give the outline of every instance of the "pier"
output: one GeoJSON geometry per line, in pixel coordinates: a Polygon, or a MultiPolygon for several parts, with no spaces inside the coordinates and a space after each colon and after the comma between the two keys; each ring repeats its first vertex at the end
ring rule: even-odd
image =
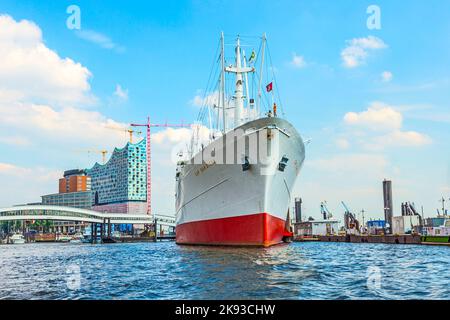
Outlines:
{"type": "Polygon", "coordinates": [[[294,238],[294,241],[299,242],[309,242],[313,241],[320,242],[334,242],[357,243],[373,243],[396,244],[404,244],[427,245],[445,245],[450,246],[450,237],[432,237],[426,236],[406,234],[407,235],[332,235],[320,236],[298,237],[294,238]]]}

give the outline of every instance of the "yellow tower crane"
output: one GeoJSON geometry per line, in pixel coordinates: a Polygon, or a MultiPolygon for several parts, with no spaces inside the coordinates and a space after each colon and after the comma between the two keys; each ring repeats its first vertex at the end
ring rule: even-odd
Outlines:
{"type": "Polygon", "coordinates": [[[129,134],[129,139],[130,143],[133,143],[133,134],[135,133],[139,135],[143,133],[140,131],[134,130],[130,128],[119,127],[115,126],[106,126],[106,128],[119,131],[125,132],[129,134]]]}
{"type": "Polygon", "coordinates": [[[106,162],[106,156],[108,153],[108,151],[106,150],[88,150],[88,153],[98,153],[96,154],[101,153],[102,155],[102,163],[105,164],[106,162]]]}
{"type": "Polygon", "coordinates": [[[110,152],[106,150],[89,149],[91,150],[76,150],[75,152],[86,153],[90,154],[93,153],[98,154],[102,154],[102,164],[105,164],[106,162],[106,155],[110,152]]]}

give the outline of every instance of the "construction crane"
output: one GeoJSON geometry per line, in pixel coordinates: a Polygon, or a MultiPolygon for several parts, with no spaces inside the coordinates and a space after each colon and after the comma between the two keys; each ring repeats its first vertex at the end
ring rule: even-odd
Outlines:
{"type": "Polygon", "coordinates": [[[345,228],[348,230],[353,229],[359,230],[359,222],[356,218],[354,214],[350,211],[346,204],[342,201],[341,202],[341,203],[345,210],[344,217],[345,228]]]}
{"type": "Polygon", "coordinates": [[[130,128],[119,127],[111,126],[104,126],[109,129],[110,129],[124,132],[129,134],[129,142],[132,143],[133,143],[133,134],[135,133],[139,135],[143,133],[141,131],[137,131],[130,128]]]}
{"type": "Polygon", "coordinates": [[[108,153],[108,151],[106,150],[89,150],[86,152],[91,153],[103,154],[102,155],[102,164],[105,164],[106,162],[106,156],[108,153]]]}
{"type": "Polygon", "coordinates": [[[168,124],[167,122],[164,124],[155,124],[150,122],[150,117],[147,117],[147,123],[143,124],[137,124],[133,123],[129,125],[132,127],[146,127],[147,133],[147,214],[151,216],[152,215],[151,198],[151,127],[168,128],[175,128],[192,127],[188,124],[168,124]]]}
{"type": "Polygon", "coordinates": [[[102,150],[92,149],[90,150],[76,150],[75,152],[87,153],[89,154],[93,153],[98,154],[102,154],[102,164],[105,164],[106,162],[106,156],[109,152],[106,150],[102,150]]]}

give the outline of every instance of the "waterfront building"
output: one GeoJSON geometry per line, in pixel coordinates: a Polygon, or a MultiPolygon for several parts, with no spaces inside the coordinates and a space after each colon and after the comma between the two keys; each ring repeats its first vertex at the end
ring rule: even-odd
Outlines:
{"type": "Polygon", "coordinates": [[[91,177],[91,186],[94,196],[94,204],[92,209],[97,211],[113,213],[122,213],[147,214],[147,165],[146,140],[144,139],[135,144],[128,143],[121,149],[116,148],[113,152],[108,162],[102,165],[97,163],[91,168],[86,170],[87,175],[91,177]]]}
{"type": "Polygon", "coordinates": [[[87,175],[85,170],[73,169],[75,170],[69,170],[64,172],[64,177],[59,180],[59,193],[65,193],[78,192],[87,191],[91,190],[91,178],[87,175]]]}
{"type": "Polygon", "coordinates": [[[416,215],[409,215],[407,216],[400,216],[392,217],[392,233],[395,234],[400,235],[412,233],[412,232],[417,230],[421,223],[420,218],[420,216],[416,215]]]}
{"type": "Polygon", "coordinates": [[[42,204],[48,205],[63,206],[85,209],[91,209],[94,202],[93,192],[91,190],[91,179],[87,174],[85,170],[74,169],[72,170],[68,170],[64,172],[64,177],[59,180],[59,193],[46,195],[41,196],[42,200],[42,204]]]}
{"type": "Polygon", "coordinates": [[[60,193],[45,195],[41,196],[42,200],[42,204],[47,205],[64,206],[85,209],[91,209],[94,202],[94,195],[92,191],[83,191],[81,192],[60,193]]]}
{"type": "Polygon", "coordinates": [[[385,220],[368,220],[367,223],[368,234],[371,235],[377,235],[384,234],[385,232],[386,224],[385,220]]]}
{"type": "MultiPolygon", "coordinates": [[[[91,179],[87,174],[85,170],[74,169],[72,170],[68,170],[64,172],[63,178],[59,179],[59,193],[40,196],[42,199],[41,204],[59,206],[64,206],[85,209],[91,209],[94,202],[94,195],[91,189],[91,179]]],[[[66,221],[56,221],[52,222],[53,228],[58,232],[68,233],[80,230],[87,225],[80,222],[66,221]]]]}
{"type": "Polygon", "coordinates": [[[308,221],[297,223],[295,223],[294,228],[294,234],[297,236],[320,236],[333,235],[338,234],[339,229],[338,227],[339,221],[332,219],[328,219],[326,220],[316,220],[308,221]]]}

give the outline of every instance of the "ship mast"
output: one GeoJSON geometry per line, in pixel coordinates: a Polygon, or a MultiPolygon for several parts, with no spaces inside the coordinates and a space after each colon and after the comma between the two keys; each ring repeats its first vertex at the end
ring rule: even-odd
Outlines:
{"type": "Polygon", "coordinates": [[[262,88],[261,90],[262,83],[264,62],[265,52],[266,38],[266,34],[264,33],[262,37],[262,50],[261,65],[259,78],[258,89],[258,93],[257,110],[257,114],[259,117],[260,113],[260,108],[262,93],[262,88]]]}
{"type": "Polygon", "coordinates": [[[225,67],[225,71],[232,73],[235,73],[235,91],[234,98],[235,102],[234,123],[235,127],[238,127],[242,122],[242,116],[244,105],[243,98],[244,100],[243,91],[243,74],[254,71],[254,68],[250,67],[242,67],[241,60],[241,56],[240,41],[239,36],[236,41],[235,55],[235,66],[231,66],[225,67]]]}
{"type": "Polygon", "coordinates": [[[222,109],[223,125],[223,134],[227,133],[226,132],[226,116],[225,95],[225,67],[224,46],[224,35],[222,31],[221,34],[221,71],[220,88],[219,101],[219,105],[221,104],[222,109]]]}
{"type": "MultiPolygon", "coordinates": [[[[250,110],[251,106],[249,102],[249,90],[248,79],[248,75],[249,74],[245,73],[245,84],[246,94],[245,98],[247,101],[247,114],[246,117],[248,121],[250,114],[250,110]]],[[[243,56],[244,58],[243,63],[245,69],[247,66],[247,60],[246,55],[244,49],[243,51],[243,56]]]]}
{"type": "Polygon", "coordinates": [[[235,108],[234,113],[235,127],[239,126],[242,120],[243,106],[243,79],[241,71],[240,73],[241,65],[240,44],[240,40],[238,36],[236,46],[236,77],[235,84],[236,82],[235,89],[235,108]]]}

